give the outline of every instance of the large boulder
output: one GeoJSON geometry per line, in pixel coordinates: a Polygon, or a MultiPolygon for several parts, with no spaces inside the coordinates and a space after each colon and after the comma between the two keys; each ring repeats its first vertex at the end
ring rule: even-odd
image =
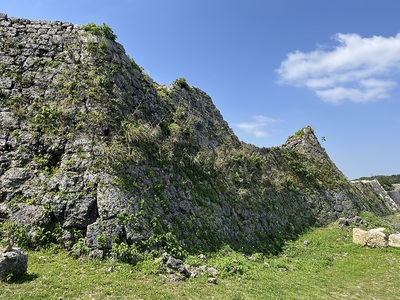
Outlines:
{"type": "Polygon", "coordinates": [[[389,237],[389,243],[388,241],[389,246],[393,247],[400,248],[400,233],[396,233],[398,234],[391,234],[389,237]]]}
{"type": "Polygon", "coordinates": [[[368,231],[369,235],[367,242],[367,246],[372,247],[379,247],[377,248],[383,247],[387,247],[388,245],[388,239],[385,233],[383,232],[384,228],[379,228],[375,229],[372,229],[368,231]]]}
{"type": "Polygon", "coordinates": [[[0,255],[0,280],[7,280],[9,275],[16,276],[24,274],[27,272],[28,262],[28,255],[18,249],[11,249],[5,252],[4,253],[4,249],[0,255]]]}
{"type": "Polygon", "coordinates": [[[366,246],[374,248],[385,247],[389,246],[388,245],[388,239],[386,235],[383,231],[386,229],[384,228],[380,228],[372,229],[368,231],[363,230],[359,228],[353,228],[353,242],[362,246],[366,246]]]}

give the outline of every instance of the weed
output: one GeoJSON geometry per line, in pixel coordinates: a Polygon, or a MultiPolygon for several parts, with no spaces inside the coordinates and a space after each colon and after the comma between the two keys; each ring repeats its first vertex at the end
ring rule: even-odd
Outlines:
{"type": "Polygon", "coordinates": [[[102,75],[95,78],[95,83],[100,86],[106,88],[110,86],[110,83],[109,78],[104,75],[102,75]]]}
{"type": "Polygon", "coordinates": [[[123,242],[121,243],[113,243],[110,255],[113,259],[123,262],[131,264],[134,264],[138,262],[141,258],[143,256],[135,246],[136,245],[129,245],[123,242]]]}
{"type": "Polygon", "coordinates": [[[13,280],[15,277],[14,273],[10,271],[11,272],[8,272],[6,277],[6,281],[9,282],[13,281],[13,280]]]}
{"type": "Polygon", "coordinates": [[[84,238],[80,238],[72,247],[71,254],[74,258],[77,258],[88,255],[90,251],[90,249],[86,244],[86,242],[84,238]]]}

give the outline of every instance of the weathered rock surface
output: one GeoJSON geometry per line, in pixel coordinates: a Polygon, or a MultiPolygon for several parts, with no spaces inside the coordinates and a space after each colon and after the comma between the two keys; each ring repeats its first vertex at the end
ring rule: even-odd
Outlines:
{"type": "Polygon", "coordinates": [[[361,246],[366,246],[368,238],[367,231],[363,230],[359,228],[353,228],[353,242],[361,246]]]}
{"type": "Polygon", "coordinates": [[[376,212],[383,215],[388,211],[395,212],[399,210],[399,207],[391,196],[384,189],[381,185],[378,180],[374,179],[375,180],[365,180],[351,181],[352,184],[361,195],[361,197],[365,197],[366,199],[370,199],[366,203],[368,210],[376,212]],[[383,204],[387,207],[383,207],[382,205],[383,204]]]}
{"type": "Polygon", "coordinates": [[[122,46],[102,34],[95,35],[86,27],[65,22],[34,21],[0,15],[0,219],[40,227],[61,226],[65,244],[70,246],[82,233],[86,238],[86,245],[107,252],[116,241],[145,247],[147,240],[151,249],[182,247],[186,249],[208,250],[228,244],[235,248],[252,251],[271,250],[276,244],[315,223],[327,223],[340,217],[353,218],[359,211],[368,210],[384,215],[397,210],[397,205],[374,187],[377,192],[370,193],[371,185],[351,184],[336,167],[319,143],[311,127],[306,127],[293,135],[281,147],[259,148],[240,142],[226,123],[208,95],[179,78],[168,87],[156,84],[126,54],[122,46]]]}
{"type": "Polygon", "coordinates": [[[117,219],[111,219],[109,220],[100,220],[89,225],[87,229],[87,235],[86,233],[87,242],[87,246],[100,249],[110,249],[114,240],[121,240],[124,234],[123,229],[122,223],[117,219]]]}
{"type": "Polygon", "coordinates": [[[340,225],[349,226],[350,224],[363,225],[368,226],[368,222],[364,220],[359,216],[355,216],[352,218],[339,217],[338,221],[340,225]]]}
{"type": "Polygon", "coordinates": [[[177,271],[185,277],[187,278],[190,277],[190,273],[189,272],[183,263],[183,261],[179,259],[177,259],[173,257],[169,257],[167,261],[166,262],[166,266],[172,269],[177,271]]]}
{"type": "Polygon", "coordinates": [[[18,223],[21,224],[39,225],[44,225],[50,222],[50,217],[47,213],[44,207],[39,205],[33,205],[22,203],[18,203],[9,211],[10,217],[18,223]]]}
{"type": "Polygon", "coordinates": [[[199,277],[201,274],[205,273],[210,276],[217,277],[221,273],[217,269],[204,265],[197,267],[190,265],[184,264],[182,260],[170,256],[165,252],[162,256],[162,260],[169,269],[179,276],[177,277],[173,276],[172,278],[177,279],[184,280],[190,277],[195,278],[199,277]]]}
{"type": "Polygon", "coordinates": [[[398,233],[389,235],[389,237],[383,232],[386,228],[377,228],[366,231],[359,228],[353,228],[353,242],[362,246],[366,246],[374,248],[380,248],[389,246],[392,247],[400,248],[400,234],[398,233]]]}
{"type": "Polygon", "coordinates": [[[389,238],[388,245],[392,247],[400,248],[400,233],[396,233],[398,234],[393,234],[389,235],[389,238]]]}
{"type": "Polygon", "coordinates": [[[5,252],[0,253],[0,280],[7,280],[8,275],[16,276],[25,274],[27,272],[28,264],[28,255],[18,249],[12,249],[5,252]]]}
{"type": "Polygon", "coordinates": [[[383,231],[386,229],[384,228],[379,228],[373,229],[366,231],[359,228],[353,228],[353,242],[360,245],[361,246],[367,246],[373,248],[378,248],[387,247],[388,245],[388,239],[386,235],[383,231]]]}
{"type": "Polygon", "coordinates": [[[393,200],[397,205],[398,206],[400,206],[400,184],[394,184],[394,189],[392,191],[388,191],[388,194],[393,200]]]}

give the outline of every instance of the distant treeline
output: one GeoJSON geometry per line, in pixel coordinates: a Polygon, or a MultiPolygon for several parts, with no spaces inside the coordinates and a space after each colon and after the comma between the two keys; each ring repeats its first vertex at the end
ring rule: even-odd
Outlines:
{"type": "Polygon", "coordinates": [[[371,180],[375,179],[379,181],[383,188],[388,191],[391,190],[393,190],[393,184],[400,184],[400,174],[396,174],[398,175],[390,175],[388,176],[382,175],[367,177],[362,177],[357,180],[371,180]]]}

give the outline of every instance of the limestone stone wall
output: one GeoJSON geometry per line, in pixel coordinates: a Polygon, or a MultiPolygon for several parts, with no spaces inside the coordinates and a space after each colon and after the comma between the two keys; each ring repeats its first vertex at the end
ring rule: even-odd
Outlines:
{"type": "Polygon", "coordinates": [[[394,190],[390,191],[388,191],[388,194],[393,200],[397,205],[398,206],[400,207],[400,184],[395,184],[394,186],[394,190]]]}
{"type": "Polygon", "coordinates": [[[351,217],[363,209],[385,214],[397,209],[388,199],[375,194],[367,197],[362,188],[355,188],[336,167],[319,143],[311,127],[304,128],[288,139],[286,145],[269,148],[258,148],[239,141],[207,94],[180,79],[167,86],[157,84],[125,53],[123,46],[104,35],[90,31],[87,27],[66,22],[32,21],[0,15],[0,221],[12,220],[27,227],[33,245],[39,242],[44,228],[57,228],[55,240],[71,246],[83,235],[88,246],[105,250],[120,242],[156,249],[177,250],[181,248],[197,251],[217,248],[225,244],[249,251],[269,251],[277,248],[281,242],[317,222],[325,224],[342,216],[351,217]]]}

